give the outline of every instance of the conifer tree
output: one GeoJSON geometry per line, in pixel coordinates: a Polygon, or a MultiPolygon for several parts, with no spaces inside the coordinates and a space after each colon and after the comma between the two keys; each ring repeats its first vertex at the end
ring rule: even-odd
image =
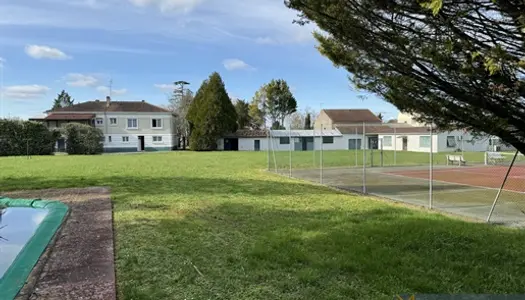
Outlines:
{"type": "Polygon", "coordinates": [[[226,91],[223,81],[218,73],[214,72],[210,76],[200,87],[189,109],[187,118],[190,124],[190,143],[192,150],[201,151],[217,150],[217,140],[226,134],[237,130],[237,114],[235,108],[226,91]]]}

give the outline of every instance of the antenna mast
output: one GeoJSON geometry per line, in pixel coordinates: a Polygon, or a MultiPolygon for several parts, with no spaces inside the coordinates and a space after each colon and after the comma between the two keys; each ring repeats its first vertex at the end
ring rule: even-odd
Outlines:
{"type": "Polygon", "coordinates": [[[112,87],[113,81],[111,78],[109,81],[109,95],[112,99],[112,87]]]}

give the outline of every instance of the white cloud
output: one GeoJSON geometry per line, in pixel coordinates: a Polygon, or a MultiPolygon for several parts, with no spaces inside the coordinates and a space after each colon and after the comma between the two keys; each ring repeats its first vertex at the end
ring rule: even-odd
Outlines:
{"type": "MultiPolygon", "coordinates": [[[[99,92],[103,93],[104,95],[108,95],[110,94],[110,90],[109,87],[105,86],[99,86],[95,89],[99,92]]],[[[127,93],[127,89],[123,89],[112,89],[111,92],[112,95],[122,95],[127,93]]]]}
{"type": "Polygon", "coordinates": [[[175,85],[173,84],[154,84],[154,88],[155,87],[161,90],[171,91],[175,89],[175,85]]]}
{"type": "MultiPolygon", "coordinates": [[[[0,5],[0,25],[44,27],[75,29],[85,29],[134,34],[151,34],[204,42],[223,42],[227,39],[236,39],[254,43],[271,44],[284,44],[313,42],[312,31],[317,26],[310,24],[303,27],[292,23],[298,13],[286,7],[282,1],[254,0],[247,1],[231,0],[223,0],[219,1],[205,0],[108,0],[106,9],[76,9],[70,5],[50,5],[43,7],[18,4],[0,5]],[[175,15],[171,12],[184,12],[175,15]],[[158,7],[157,11],[150,9],[158,7]]],[[[67,4],[67,0],[53,0],[67,4]]]]}
{"type": "Polygon", "coordinates": [[[40,98],[46,95],[50,88],[46,86],[40,85],[18,85],[16,86],[6,86],[3,91],[6,98],[17,99],[29,99],[40,98]]]}
{"type": "Polygon", "coordinates": [[[93,75],[84,74],[76,73],[70,73],[64,77],[64,81],[65,80],[67,85],[77,87],[92,87],[96,86],[99,82],[99,78],[98,78],[93,75]]]}
{"type": "Polygon", "coordinates": [[[44,58],[56,60],[61,60],[70,59],[71,57],[67,55],[62,51],[56,48],[48,47],[50,46],[32,45],[28,45],[25,49],[26,54],[33,58],[38,59],[42,59],[44,58]]]}
{"type": "Polygon", "coordinates": [[[204,0],[128,0],[134,5],[140,7],[153,6],[157,6],[161,12],[177,12],[188,13],[199,4],[204,0]]]}
{"type": "Polygon", "coordinates": [[[239,59],[226,59],[223,61],[223,65],[228,71],[239,70],[253,70],[256,69],[245,62],[239,59]]]}

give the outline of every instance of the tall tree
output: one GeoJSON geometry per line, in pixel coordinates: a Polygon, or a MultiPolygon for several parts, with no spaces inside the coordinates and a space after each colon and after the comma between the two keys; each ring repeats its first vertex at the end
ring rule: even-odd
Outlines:
{"type": "Polygon", "coordinates": [[[345,68],[350,74],[350,78],[357,88],[375,93],[394,105],[401,111],[418,115],[417,121],[424,123],[433,123],[440,129],[446,130],[460,128],[497,136],[525,154],[525,32],[523,26],[525,3],[520,1],[469,0],[464,1],[442,0],[424,0],[420,1],[404,0],[380,1],[358,0],[341,1],[323,0],[287,0],[286,5],[300,13],[299,24],[314,21],[322,31],[314,34],[319,43],[318,50],[337,66],[345,68]]]}
{"type": "Polygon", "coordinates": [[[174,125],[176,133],[181,139],[182,145],[182,149],[186,149],[186,143],[190,134],[190,130],[189,125],[187,118],[188,111],[194,97],[192,92],[188,89],[184,89],[183,84],[180,88],[175,88],[169,100],[170,103],[169,108],[176,116],[174,125]]]}
{"type": "Polygon", "coordinates": [[[238,128],[243,129],[249,127],[251,122],[250,121],[250,113],[249,115],[250,104],[247,102],[241,99],[237,99],[234,106],[237,114],[237,122],[238,128]]]}
{"type": "Polygon", "coordinates": [[[193,150],[201,151],[210,150],[216,150],[217,146],[217,140],[225,134],[233,132],[237,130],[237,115],[234,107],[227,93],[222,79],[218,73],[214,71],[207,80],[205,80],[197,92],[193,102],[192,102],[188,111],[187,117],[190,127],[190,145],[193,150]]]}
{"type": "Polygon", "coordinates": [[[272,123],[275,123],[275,121],[279,121],[282,126],[286,117],[293,113],[297,110],[297,104],[296,100],[290,90],[288,85],[286,81],[282,79],[273,80],[265,86],[266,98],[266,105],[265,105],[267,112],[272,118],[272,123]]]}
{"type": "Polygon", "coordinates": [[[54,99],[52,110],[59,108],[72,106],[74,103],[74,99],[64,90],[63,90],[56,96],[58,97],[54,99]]]}
{"type": "Polygon", "coordinates": [[[266,118],[265,113],[264,105],[265,99],[265,93],[262,88],[257,91],[251,102],[249,106],[249,110],[250,126],[253,129],[260,129],[264,127],[266,118]]]}
{"type": "Polygon", "coordinates": [[[305,118],[306,118],[305,114],[301,111],[296,111],[289,116],[290,126],[291,129],[303,129],[303,128],[305,124],[305,118]]]}
{"type": "Polygon", "coordinates": [[[309,113],[307,113],[305,119],[304,124],[304,128],[305,130],[309,130],[312,129],[311,114],[309,113]]]}

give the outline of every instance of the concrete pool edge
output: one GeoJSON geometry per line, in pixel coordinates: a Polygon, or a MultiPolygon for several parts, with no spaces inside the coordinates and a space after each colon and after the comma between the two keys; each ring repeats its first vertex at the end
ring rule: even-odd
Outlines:
{"type": "Polygon", "coordinates": [[[0,299],[14,299],[24,286],[33,269],[37,264],[41,256],[45,251],[62,224],[69,211],[69,207],[60,201],[56,201],[36,199],[18,199],[4,198],[0,197],[0,206],[7,207],[18,207],[37,208],[48,209],[47,214],[36,230],[33,235],[24,246],[11,265],[4,274],[0,283],[0,299]]]}

